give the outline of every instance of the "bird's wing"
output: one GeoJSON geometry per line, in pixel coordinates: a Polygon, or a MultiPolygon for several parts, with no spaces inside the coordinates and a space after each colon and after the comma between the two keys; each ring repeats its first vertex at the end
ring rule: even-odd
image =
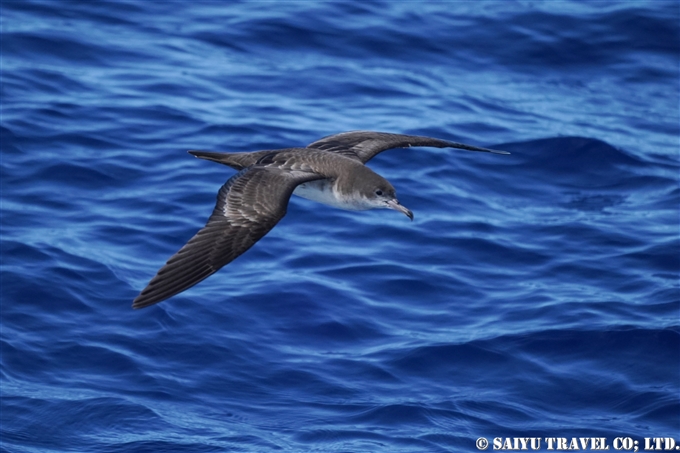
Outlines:
{"type": "Polygon", "coordinates": [[[484,148],[428,137],[366,131],[351,131],[325,137],[308,145],[308,148],[314,148],[342,154],[360,160],[363,164],[381,152],[395,148],[404,148],[417,146],[443,148],[454,148],[472,151],[486,152],[500,154],[509,154],[508,152],[484,148]]]}
{"type": "Polygon", "coordinates": [[[206,225],[175,254],[166,263],[133,302],[133,308],[142,308],[162,301],[187,289],[203,280],[242,254],[272,229],[285,214],[290,197],[296,186],[302,183],[322,178],[322,176],[309,172],[284,170],[274,166],[256,165],[241,171],[229,179],[219,191],[215,208],[206,225]]]}

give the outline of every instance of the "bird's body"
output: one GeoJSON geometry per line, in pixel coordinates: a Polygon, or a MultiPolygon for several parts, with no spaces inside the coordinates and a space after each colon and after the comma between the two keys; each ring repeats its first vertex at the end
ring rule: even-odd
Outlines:
{"type": "Polygon", "coordinates": [[[285,214],[289,198],[293,194],[331,206],[347,210],[394,209],[413,219],[412,213],[398,202],[394,188],[389,182],[363,164],[386,149],[415,146],[446,147],[502,154],[508,153],[426,137],[363,131],[354,131],[328,136],[303,148],[258,151],[249,153],[218,153],[206,151],[190,151],[194,156],[226,165],[240,171],[227,181],[219,191],[215,208],[206,225],[159,270],[157,274],[133,302],[133,308],[141,308],[164,300],[185,290],[206,278],[243,253],[275,226],[285,214]]]}
{"type": "Polygon", "coordinates": [[[333,189],[333,182],[328,179],[323,179],[300,184],[294,191],[293,194],[323,204],[342,209],[353,210],[351,206],[344,197],[339,196],[333,189]]]}

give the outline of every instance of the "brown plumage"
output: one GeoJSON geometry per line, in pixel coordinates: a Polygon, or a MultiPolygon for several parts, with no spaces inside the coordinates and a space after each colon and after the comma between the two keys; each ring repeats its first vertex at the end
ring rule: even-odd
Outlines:
{"type": "Polygon", "coordinates": [[[175,254],[166,263],[133,302],[133,308],[141,308],[160,302],[181,292],[200,282],[242,254],[266,234],[285,216],[290,195],[295,194],[343,209],[360,210],[382,208],[398,210],[413,219],[412,212],[398,203],[395,191],[390,183],[363,164],[386,149],[420,146],[461,149],[502,154],[509,153],[426,137],[363,131],[355,131],[328,136],[311,144],[306,148],[258,151],[249,153],[218,153],[207,151],[189,151],[192,155],[227,165],[240,171],[226,182],[219,191],[215,208],[206,225],[175,254]]]}

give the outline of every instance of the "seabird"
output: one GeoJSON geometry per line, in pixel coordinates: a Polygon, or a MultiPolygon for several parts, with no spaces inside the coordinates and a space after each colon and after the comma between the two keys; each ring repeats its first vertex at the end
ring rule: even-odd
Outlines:
{"type": "Polygon", "coordinates": [[[401,212],[413,220],[413,213],[398,202],[394,186],[363,164],[381,152],[393,148],[422,147],[451,148],[499,154],[509,153],[434,138],[368,131],[351,131],[325,137],[303,148],[292,148],[241,153],[222,153],[193,150],[188,152],[196,157],[221,163],[239,171],[219,189],[216,205],[205,226],[171,257],[134,300],[132,307],[138,309],[160,302],[188,289],[211,275],[246,251],[273,228],[284,217],[291,194],[347,210],[391,209],[401,212]]]}

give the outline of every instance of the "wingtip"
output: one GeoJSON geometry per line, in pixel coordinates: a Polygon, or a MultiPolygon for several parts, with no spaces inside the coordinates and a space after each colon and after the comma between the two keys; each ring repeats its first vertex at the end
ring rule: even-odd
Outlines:
{"type": "Polygon", "coordinates": [[[148,305],[140,304],[135,300],[135,302],[134,300],[131,306],[133,308],[131,309],[138,310],[147,306],[148,305]]]}
{"type": "Polygon", "coordinates": [[[486,148],[482,147],[474,146],[461,143],[453,142],[446,142],[448,147],[465,150],[470,151],[484,152],[496,154],[508,155],[512,153],[506,151],[486,148]]]}
{"type": "Polygon", "coordinates": [[[469,146],[468,150],[475,151],[487,152],[490,153],[504,155],[509,155],[512,153],[503,150],[499,150],[480,147],[476,147],[468,145],[466,146],[469,146]]]}
{"type": "Polygon", "coordinates": [[[134,299],[132,304],[131,306],[134,310],[138,310],[155,304],[165,299],[160,300],[150,299],[148,297],[144,297],[140,294],[137,298],[134,299]]]}

